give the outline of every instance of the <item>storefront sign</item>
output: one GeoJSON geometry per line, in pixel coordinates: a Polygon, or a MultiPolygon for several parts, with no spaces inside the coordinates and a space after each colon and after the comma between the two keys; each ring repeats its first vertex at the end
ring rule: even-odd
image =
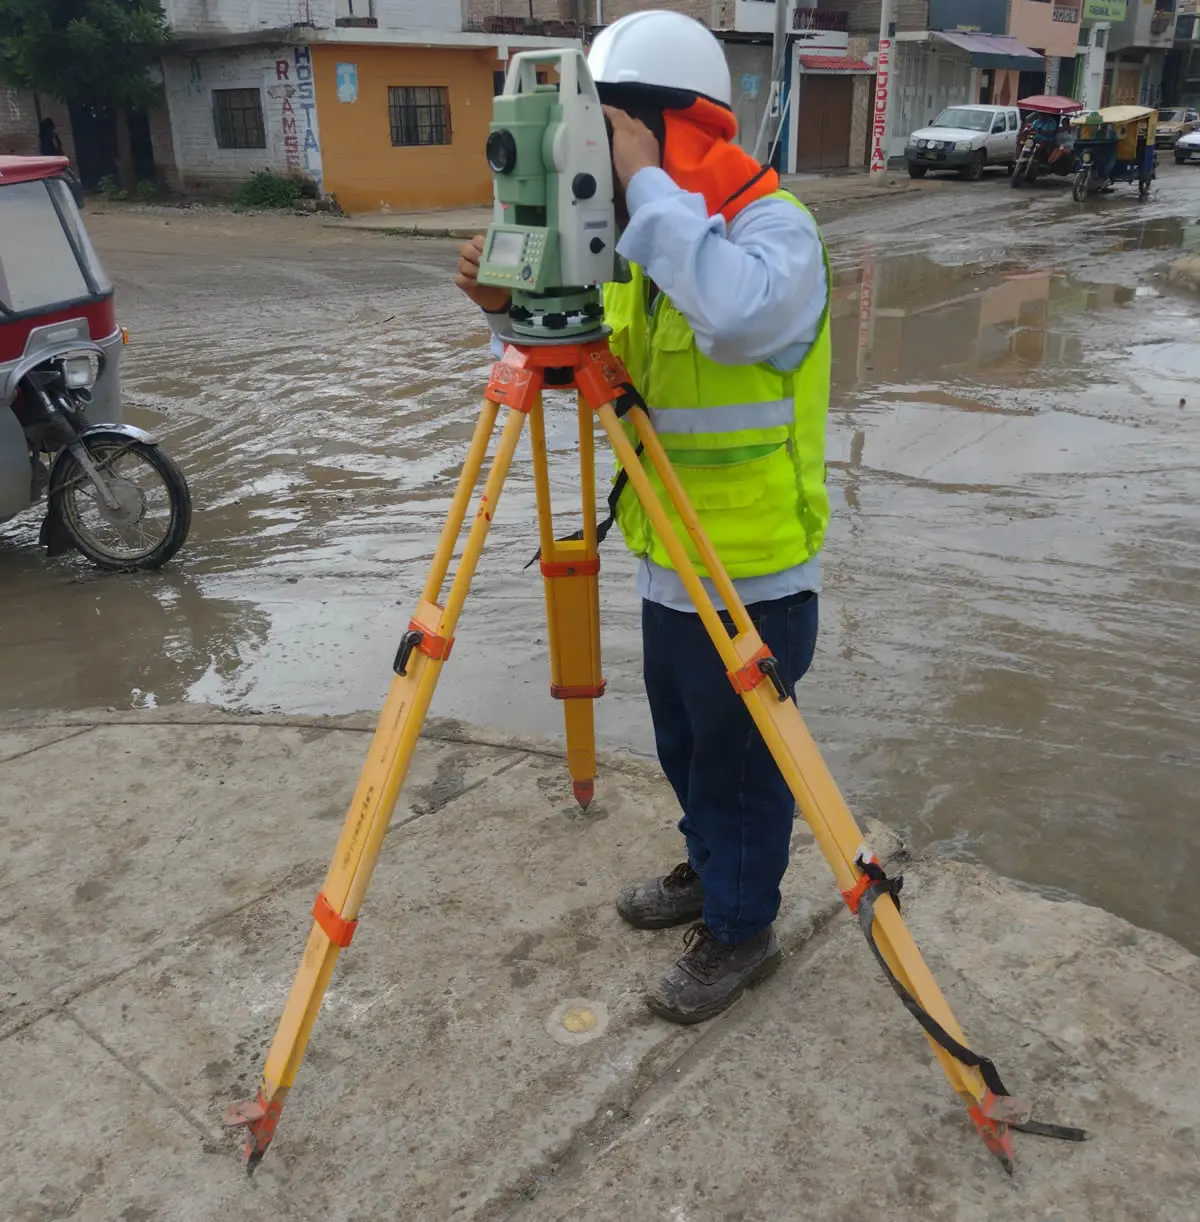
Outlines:
{"type": "Polygon", "coordinates": [[[1007,33],[1008,15],[1008,0],[928,0],[928,28],[932,30],[977,32],[1003,35],[1007,33]]]}
{"type": "Polygon", "coordinates": [[[1115,23],[1119,23],[1123,21],[1126,15],[1127,4],[1125,0],[1083,0],[1082,11],[1082,19],[1086,21],[1095,21],[1115,23]]]}
{"type": "Polygon", "coordinates": [[[872,133],[872,149],[870,163],[870,171],[872,175],[885,174],[887,168],[886,135],[891,52],[892,40],[882,38],[879,43],[876,71],[876,83],[875,102],[872,133]]]}

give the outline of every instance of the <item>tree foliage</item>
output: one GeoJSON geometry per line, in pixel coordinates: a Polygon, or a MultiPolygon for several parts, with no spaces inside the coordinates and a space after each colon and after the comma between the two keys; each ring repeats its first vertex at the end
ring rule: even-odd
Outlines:
{"type": "Polygon", "coordinates": [[[146,107],[154,101],[160,88],[148,71],[170,44],[171,35],[160,0],[0,0],[0,82],[54,96],[66,102],[106,103],[121,107],[146,107]]]}

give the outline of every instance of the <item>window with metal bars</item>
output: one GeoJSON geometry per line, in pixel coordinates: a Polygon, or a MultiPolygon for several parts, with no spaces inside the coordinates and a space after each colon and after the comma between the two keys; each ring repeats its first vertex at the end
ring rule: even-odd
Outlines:
{"type": "Polygon", "coordinates": [[[392,146],[449,145],[452,139],[448,88],[439,86],[389,86],[389,114],[392,146]]]}
{"type": "Polygon", "coordinates": [[[266,149],[266,143],[261,94],[260,89],[222,89],[213,91],[213,108],[217,147],[224,149],[266,149]]]}

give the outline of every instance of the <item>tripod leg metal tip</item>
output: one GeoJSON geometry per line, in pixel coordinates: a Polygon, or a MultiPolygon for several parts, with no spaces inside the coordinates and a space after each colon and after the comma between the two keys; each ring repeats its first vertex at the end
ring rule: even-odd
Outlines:
{"type": "Polygon", "coordinates": [[[268,1106],[260,1094],[259,1098],[243,1100],[230,1106],[223,1114],[222,1121],[226,1128],[244,1128],[248,1130],[244,1150],[247,1174],[252,1175],[261,1162],[272,1139],[279,1117],[282,1104],[278,1103],[268,1106]]]}
{"type": "Polygon", "coordinates": [[[595,786],[593,780],[575,780],[572,785],[574,796],[581,808],[586,811],[589,807],[594,798],[595,786]]]}

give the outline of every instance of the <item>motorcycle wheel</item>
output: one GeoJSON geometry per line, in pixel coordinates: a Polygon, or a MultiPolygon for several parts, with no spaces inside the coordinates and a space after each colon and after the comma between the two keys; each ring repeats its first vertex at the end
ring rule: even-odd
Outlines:
{"type": "Polygon", "coordinates": [[[1082,169],[1076,173],[1073,183],[1072,190],[1072,197],[1077,202],[1081,202],[1086,198],[1090,175],[1090,171],[1086,169],[1082,169]]]}
{"type": "Polygon", "coordinates": [[[1027,175],[1027,167],[1025,162],[1019,162],[1011,172],[1010,185],[1013,189],[1019,188],[1025,180],[1027,175]]]}
{"type": "Polygon", "coordinates": [[[157,445],[132,440],[123,434],[99,432],[90,434],[85,441],[89,457],[106,481],[118,503],[115,509],[106,505],[86,472],[71,452],[63,450],[51,474],[48,508],[68,534],[74,547],[96,565],[110,571],[151,570],[161,567],[177,553],[190,531],[192,503],[187,481],[174,461],[157,445]]]}
{"type": "Polygon", "coordinates": [[[1147,178],[1143,178],[1139,180],[1139,187],[1138,192],[1140,201],[1148,198],[1150,192],[1151,180],[1147,178]]]}

